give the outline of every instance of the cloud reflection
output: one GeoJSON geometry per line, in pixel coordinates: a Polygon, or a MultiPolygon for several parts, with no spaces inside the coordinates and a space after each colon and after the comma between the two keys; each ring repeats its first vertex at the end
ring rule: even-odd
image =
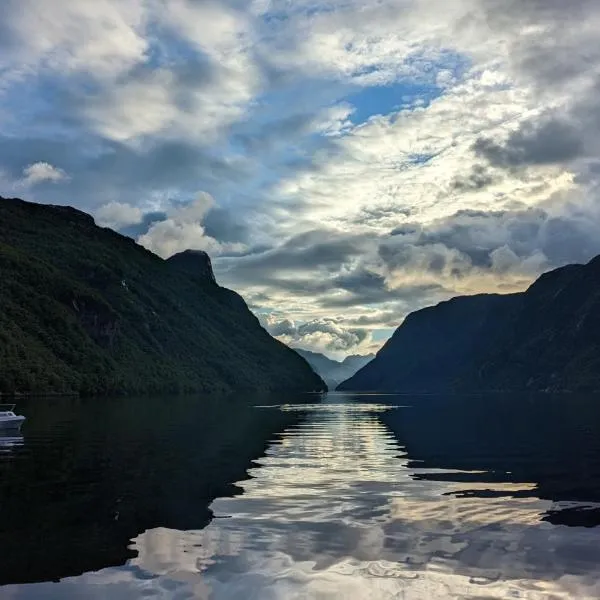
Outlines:
{"type": "Polygon", "coordinates": [[[61,585],[23,586],[14,598],[28,598],[60,591],[60,598],[104,598],[110,584],[110,598],[162,598],[294,600],[473,598],[526,598],[531,600],[600,597],[600,555],[596,532],[590,529],[558,527],[541,520],[541,516],[553,508],[553,501],[535,498],[535,483],[458,483],[450,479],[465,472],[411,467],[405,450],[379,417],[387,411],[404,411],[412,408],[343,402],[344,396],[333,396],[322,405],[278,409],[306,411],[306,419],[284,431],[250,472],[251,478],[237,484],[244,491],[235,497],[215,499],[211,507],[216,517],[205,530],[187,531],[159,528],[145,532],[132,542],[139,556],[123,569],[111,569],[62,581],[61,585]],[[448,475],[448,481],[422,478],[433,471],[448,475]]]}

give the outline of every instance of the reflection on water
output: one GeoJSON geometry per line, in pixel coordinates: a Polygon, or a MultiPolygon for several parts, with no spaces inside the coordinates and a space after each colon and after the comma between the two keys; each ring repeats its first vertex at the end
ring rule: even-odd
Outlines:
{"type": "MultiPolygon", "coordinates": [[[[131,541],[132,557],[126,565],[63,579],[60,583],[0,587],[0,598],[156,598],[333,600],[338,599],[522,598],[531,599],[600,598],[600,546],[594,524],[600,466],[600,425],[595,399],[465,398],[356,397],[333,393],[320,404],[261,406],[243,414],[254,423],[271,423],[260,431],[271,441],[231,493],[219,494],[209,507],[215,518],[194,528],[188,515],[185,526],[174,526],[165,513],[131,541]],[[280,435],[273,437],[273,424],[283,424],[280,435]],[[568,515],[574,512],[588,515],[575,522],[568,515]]],[[[236,462],[240,447],[219,463],[236,462]]],[[[163,487],[171,484],[163,469],[163,487]]],[[[193,505],[187,497],[186,508],[193,513],[193,505]]],[[[187,496],[183,485],[176,493],[187,496]]]]}
{"type": "Polygon", "coordinates": [[[24,439],[19,430],[12,430],[0,430],[0,452],[8,452],[13,448],[19,446],[23,444],[24,439]]]}

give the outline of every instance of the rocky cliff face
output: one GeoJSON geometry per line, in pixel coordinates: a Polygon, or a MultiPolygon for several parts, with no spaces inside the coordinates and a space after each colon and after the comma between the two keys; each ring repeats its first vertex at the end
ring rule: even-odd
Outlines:
{"type": "Polygon", "coordinates": [[[343,390],[411,391],[416,392],[513,390],[567,390],[600,391],[600,256],[585,265],[570,265],[542,275],[526,292],[509,295],[483,295],[457,298],[409,315],[377,355],[374,360],[337,388],[343,390]]]}
{"type": "Polygon", "coordinates": [[[98,344],[103,347],[112,348],[119,331],[119,317],[105,305],[88,298],[73,297],[72,303],[73,309],[78,320],[82,327],[91,338],[98,344]]]}
{"type": "Polygon", "coordinates": [[[324,383],[296,353],[270,336],[261,326],[239,295],[216,284],[208,255],[203,252],[185,252],[165,261],[112,230],[95,226],[93,218],[73,208],[39,205],[15,199],[0,199],[0,392],[76,392],[84,394],[123,394],[149,392],[168,392],[254,390],[312,391],[325,389],[324,383]]]}
{"type": "Polygon", "coordinates": [[[215,276],[212,267],[211,259],[205,251],[197,250],[188,250],[174,255],[166,261],[174,267],[186,272],[191,276],[208,283],[216,284],[215,276]]]}

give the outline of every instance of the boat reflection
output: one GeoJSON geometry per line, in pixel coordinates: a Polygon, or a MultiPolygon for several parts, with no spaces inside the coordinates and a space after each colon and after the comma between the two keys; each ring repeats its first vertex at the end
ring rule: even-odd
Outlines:
{"type": "Polygon", "coordinates": [[[14,448],[24,445],[24,436],[20,434],[18,427],[16,430],[12,430],[8,429],[0,430],[0,452],[9,451],[14,448]]]}

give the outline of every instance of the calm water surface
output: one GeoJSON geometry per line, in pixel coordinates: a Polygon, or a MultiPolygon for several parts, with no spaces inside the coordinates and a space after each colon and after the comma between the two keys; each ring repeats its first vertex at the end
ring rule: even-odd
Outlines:
{"type": "Polygon", "coordinates": [[[324,398],[186,398],[97,401],[31,401],[19,406],[28,417],[22,436],[0,437],[0,599],[141,598],[275,600],[502,598],[547,599],[600,597],[600,517],[600,396],[549,396],[360,396],[332,394],[324,398]]]}

